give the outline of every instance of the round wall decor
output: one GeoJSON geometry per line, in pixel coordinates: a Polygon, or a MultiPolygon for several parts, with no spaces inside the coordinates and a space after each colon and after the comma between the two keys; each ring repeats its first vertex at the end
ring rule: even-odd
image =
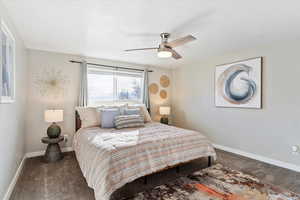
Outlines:
{"type": "Polygon", "coordinates": [[[164,75],[163,74],[160,78],[160,83],[162,87],[166,88],[170,85],[170,81],[168,76],[164,75]]]}
{"type": "Polygon", "coordinates": [[[165,90],[161,90],[160,92],[160,96],[162,99],[166,99],[168,95],[167,96],[167,91],[165,90]]]}
{"type": "Polygon", "coordinates": [[[158,85],[156,83],[152,83],[151,85],[150,83],[149,90],[151,94],[156,94],[157,94],[157,93],[159,89],[158,85]]]}

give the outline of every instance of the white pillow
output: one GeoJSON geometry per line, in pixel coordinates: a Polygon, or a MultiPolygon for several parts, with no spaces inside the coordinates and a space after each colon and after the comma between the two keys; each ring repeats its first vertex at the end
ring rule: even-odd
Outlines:
{"type": "Polygon", "coordinates": [[[147,122],[151,122],[152,120],[148,111],[145,105],[146,104],[136,104],[132,105],[128,105],[128,108],[140,108],[141,110],[141,112],[144,117],[144,121],[147,122]]]}
{"type": "MultiPolygon", "coordinates": [[[[102,105],[99,107],[98,107],[100,114],[101,115],[101,110],[104,109],[119,109],[121,114],[123,115],[124,114],[124,110],[127,108],[128,104],[127,103],[125,104],[117,104],[107,105],[109,104],[102,105]]],[[[100,119],[101,117],[100,115],[100,119]]]]}
{"type": "Polygon", "coordinates": [[[96,126],[101,126],[101,119],[99,109],[99,107],[77,107],[76,109],[79,115],[81,122],[81,128],[93,127],[96,126]]]}

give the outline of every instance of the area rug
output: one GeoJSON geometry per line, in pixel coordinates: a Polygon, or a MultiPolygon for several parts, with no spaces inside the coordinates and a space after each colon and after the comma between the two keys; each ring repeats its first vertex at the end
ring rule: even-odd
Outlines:
{"type": "Polygon", "coordinates": [[[133,197],[125,199],[127,200],[300,200],[300,196],[289,191],[267,184],[262,183],[261,181],[254,177],[231,169],[218,164],[206,169],[198,171],[188,176],[179,178],[171,182],[137,194],[133,197]]]}

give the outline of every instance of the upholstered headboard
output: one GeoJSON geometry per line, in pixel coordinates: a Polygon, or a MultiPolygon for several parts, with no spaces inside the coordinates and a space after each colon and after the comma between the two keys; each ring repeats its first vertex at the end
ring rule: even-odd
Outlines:
{"type": "Polygon", "coordinates": [[[77,111],[75,111],[75,127],[76,133],[81,127],[81,120],[79,115],[77,111]]]}

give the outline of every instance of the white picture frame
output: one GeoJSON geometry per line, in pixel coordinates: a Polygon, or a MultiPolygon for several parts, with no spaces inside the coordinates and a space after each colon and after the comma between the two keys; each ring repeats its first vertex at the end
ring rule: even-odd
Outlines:
{"type": "Polygon", "coordinates": [[[243,108],[247,108],[262,109],[262,57],[257,57],[226,64],[216,66],[215,75],[215,103],[216,107],[226,107],[243,108]]]}
{"type": "Polygon", "coordinates": [[[8,27],[3,20],[1,20],[0,33],[0,66],[0,103],[11,103],[15,102],[15,39],[12,33],[8,27]]]}

